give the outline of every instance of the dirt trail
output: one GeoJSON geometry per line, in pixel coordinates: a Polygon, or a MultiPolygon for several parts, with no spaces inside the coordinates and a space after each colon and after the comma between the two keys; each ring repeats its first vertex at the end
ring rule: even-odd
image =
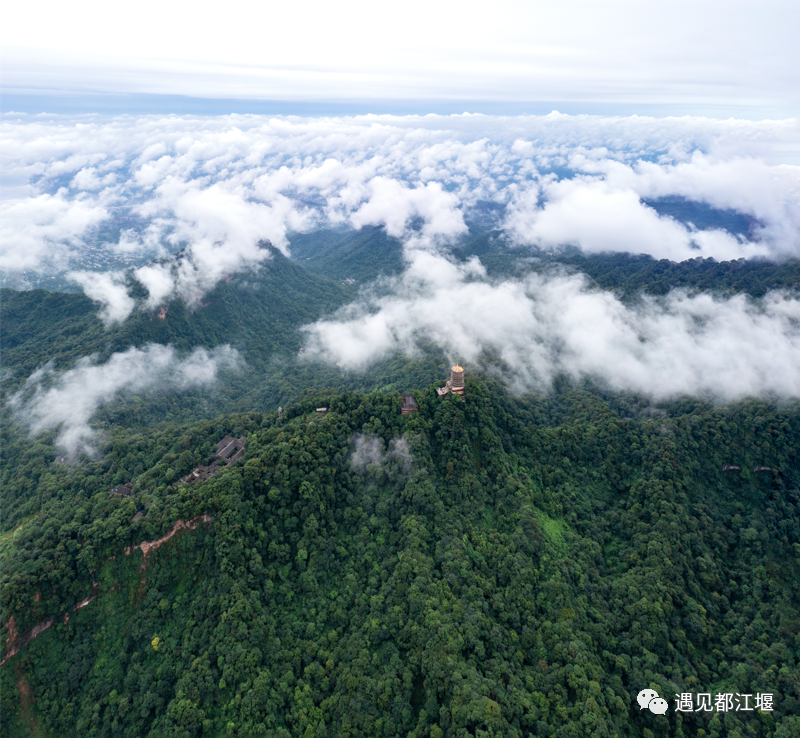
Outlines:
{"type": "Polygon", "coordinates": [[[151,551],[156,549],[172,537],[181,530],[194,530],[198,523],[208,523],[212,519],[210,515],[206,514],[194,518],[188,521],[178,520],[169,532],[159,539],[143,542],[132,548],[129,547],[125,549],[125,554],[129,555],[135,550],[140,549],[145,557],[151,551]]]}
{"type": "Polygon", "coordinates": [[[22,711],[22,719],[28,722],[33,732],[37,727],[37,722],[31,715],[31,708],[34,703],[34,698],[32,690],[25,677],[21,675],[20,664],[15,670],[15,678],[18,680],[16,686],[19,694],[22,711]]]}
{"type": "MultiPolygon", "coordinates": [[[[12,615],[6,625],[8,634],[4,657],[0,662],[0,666],[19,652],[21,648],[53,625],[55,619],[49,619],[36,625],[26,634],[20,638],[18,627],[15,619],[12,615]]],[[[149,552],[156,549],[171,538],[181,530],[194,530],[199,523],[207,523],[212,521],[211,515],[205,514],[186,521],[178,520],[170,531],[159,539],[151,541],[145,541],[132,548],[125,548],[125,554],[129,555],[137,549],[141,550],[145,559],[149,552]]],[[[74,605],[72,611],[76,611],[88,605],[97,597],[97,582],[92,582],[92,595],[74,605]]],[[[69,621],[69,612],[64,617],[64,625],[69,621]]],[[[41,594],[37,592],[36,601],[41,600],[41,594]]]]}
{"type": "Polygon", "coordinates": [[[36,625],[26,634],[20,639],[13,615],[9,620],[8,627],[9,637],[6,643],[6,653],[0,664],[1,665],[19,652],[22,647],[26,645],[32,640],[53,625],[54,619],[49,619],[36,625]]]}

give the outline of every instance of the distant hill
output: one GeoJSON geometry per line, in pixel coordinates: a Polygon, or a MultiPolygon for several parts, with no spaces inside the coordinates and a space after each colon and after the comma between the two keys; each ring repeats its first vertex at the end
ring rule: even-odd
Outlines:
{"type": "MultiPolygon", "coordinates": [[[[0,290],[0,320],[3,346],[4,392],[12,391],[37,368],[52,360],[56,369],[69,368],[80,357],[95,355],[102,363],[113,353],[149,343],[172,344],[180,352],[228,344],[240,351],[246,363],[245,372],[226,378],[226,392],[215,394],[211,405],[196,402],[202,391],[191,392],[184,399],[172,397],[172,413],[188,419],[203,406],[208,414],[250,410],[269,411],[298,397],[304,389],[325,387],[343,389],[403,389],[430,384],[447,366],[439,348],[427,345],[418,357],[391,357],[363,374],[343,373],[336,367],[300,360],[298,353],[305,339],[300,327],[332,313],[356,298],[361,287],[379,275],[397,274],[403,267],[401,244],[379,227],[357,231],[326,231],[292,238],[292,259],[272,248],[272,258],[256,271],[221,282],[192,310],[178,299],[168,303],[163,319],[160,311],[137,310],[122,324],[104,328],[95,305],[82,293],[0,290]]],[[[473,230],[452,253],[457,260],[478,256],[493,277],[508,277],[565,268],[587,274],[601,288],[614,290],[626,300],[635,300],[640,293],[663,294],[674,288],[715,291],[726,294],[745,292],[756,297],[771,289],[800,290],[800,260],[791,260],[779,264],[755,260],[726,262],[698,259],[678,263],[624,254],[583,255],[575,250],[552,254],[508,247],[500,232],[473,230]]],[[[160,411],[152,404],[138,405],[135,414],[121,407],[105,419],[127,423],[156,422],[160,411]]]]}
{"type": "Polygon", "coordinates": [[[752,237],[752,231],[758,224],[757,220],[741,212],[716,208],[704,203],[677,196],[669,196],[642,201],[657,211],[659,215],[671,217],[687,225],[692,225],[699,230],[721,229],[733,234],[752,237]]]}
{"type": "Polygon", "coordinates": [[[164,344],[169,343],[184,351],[198,346],[212,347],[227,342],[246,353],[248,360],[259,364],[276,355],[296,354],[303,341],[298,327],[339,307],[354,296],[355,291],[321,274],[315,274],[287,259],[276,249],[271,249],[272,257],[257,272],[223,281],[204,297],[200,306],[190,310],[180,299],[167,303],[165,316],[161,318],[158,311],[136,310],[124,323],[105,328],[98,317],[98,308],[83,294],[52,293],[41,290],[21,291],[0,290],[0,320],[3,326],[4,364],[19,376],[26,376],[38,366],[52,359],[60,367],[82,355],[99,353],[101,360],[114,352],[152,342],[164,344]]]}
{"type": "Polygon", "coordinates": [[[310,271],[340,280],[352,279],[361,284],[371,281],[382,275],[387,276],[400,273],[404,266],[402,241],[387,235],[384,227],[364,227],[360,231],[349,230],[324,230],[306,234],[295,234],[290,237],[291,257],[310,271]]]}
{"type": "Polygon", "coordinates": [[[641,293],[663,295],[674,289],[686,289],[690,291],[714,291],[726,295],[744,293],[754,297],[761,297],[771,290],[785,290],[800,295],[800,259],[789,259],[779,262],[759,259],[726,261],[698,258],[681,262],[672,262],[666,259],[658,260],[646,255],[612,254],[566,254],[549,260],[568,266],[589,276],[602,288],[613,289],[629,300],[641,293]]]}
{"type": "Polygon", "coordinates": [[[700,257],[679,262],[642,255],[619,253],[586,254],[573,247],[546,253],[540,249],[509,246],[500,230],[472,234],[465,242],[453,248],[452,252],[459,260],[478,256],[490,275],[499,277],[524,274],[531,271],[542,272],[564,267],[587,275],[601,288],[614,290],[625,300],[635,299],[639,294],[663,295],[674,289],[714,291],[724,294],[745,293],[753,297],[760,297],[770,290],[784,290],[800,293],[800,259],[771,260],[761,259],[722,261],[700,257]]]}

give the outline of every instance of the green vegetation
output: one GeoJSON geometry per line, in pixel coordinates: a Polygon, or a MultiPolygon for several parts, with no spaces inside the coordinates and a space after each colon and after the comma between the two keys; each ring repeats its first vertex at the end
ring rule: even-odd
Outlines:
{"type": "Polygon", "coordinates": [[[361,285],[382,275],[387,276],[398,274],[404,267],[402,242],[398,239],[387,236],[383,227],[371,226],[356,232],[348,229],[339,231],[325,230],[307,234],[296,234],[291,237],[291,257],[310,271],[340,280],[353,279],[361,285]]]}
{"type": "MultiPolygon", "coordinates": [[[[433,383],[447,376],[444,356],[430,345],[414,358],[393,356],[361,376],[302,360],[302,326],[354,299],[362,281],[397,273],[403,262],[395,241],[378,229],[293,240],[293,261],[276,253],[260,273],[222,283],[193,310],[175,300],[163,316],[137,311],[123,324],[105,329],[83,294],[1,291],[5,397],[48,360],[61,371],[88,354],[102,360],[131,346],[170,342],[181,352],[228,343],[241,352],[247,367],[210,390],[126,397],[97,411],[92,423],[102,432],[96,456],[56,464],[55,431],[29,439],[3,402],[0,542],[3,654],[39,624],[54,622],[0,668],[3,736],[167,737],[472,736],[794,738],[800,728],[800,405],[751,401],[719,407],[691,397],[655,404],[645,398],[558,380],[551,395],[518,397],[469,367],[467,402],[436,396],[433,383]],[[773,693],[774,712],[676,713],[676,692],[773,693]],[[196,465],[207,461],[220,437],[246,435],[246,458],[199,485],[175,484],[196,465]],[[665,717],[639,710],[635,694],[649,686],[671,703],[665,717]],[[401,417],[399,392],[415,389],[420,411],[401,417]],[[195,521],[144,556],[137,545],[169,535],[179,521],[195,521]],[[132,481],[132,497],[109,496],[112,487],[132,481]]],[[[677,286],[758,295],[771,288],[798,289],[800,263],[690,261],[678,264],[622,255],[527,255],[505,247],[495,234],[475,232],[455,258],[478,254],[494,275],[559,268],[578,269],[628,301],[677,286]]]]}
{"type": "Polygon", "coordinates": [[[162,319],[157,311],[136,310],[124,323],[105,329],[91,301],[83,294],[50,293],[40,290],[22,292],[0,289],[0,317],[3,327],[4,365],[22,379],[47,361],[54,360],[58,368],[70,365],[79,357],[97,352],[101,361],[112,353],[148,343],[173,344],[177,349],[187,350],[197,346],[211,347],[227,343],[246,351],[248,361],[261,367],[276,357],[295,355],[302,344],[302,335],[297,328],[353,298],[354,292],[322,276],[312,275],[271,248],[272,258],[256,273],[232,282],[224,282],[204,297],[200,305],[189,307],[179,300],[169,303],[162,319]]]}
{"type": "Polygon", "coordinates": [[[791,259],[778,263],[757,259],[720,262],[710,258],[698,258],[675,263],[666,259],[657,260],[650,256],[619,253],[585,254],[574,248],[553,253],[508,247],[500,232],[476,233],[453,252],[461,259],[478,256],[491,275],[502,276],[532,271],[545,272],[550,270],[567,268],[572,271],[584,273],[599,287],[616,291],[625,300],[636,299],[640,294],[663,295],[674,289],[685,289],[689,291],[713,290],[727,295],[741,293],[760,298],[770,290],[780,289],[796,293],[800,290],[800,259],[791,259]]]}
{"type": "Polygon", "coordinates": [[[631,297],[640,292],[657,295],[665,294],[672,289],[686,289],[690,291],[715,290],[727,294],[742,293],[761,298],[768,290],[781,289],[797,293],[800,289],[800,260],[790,260],[782,263],[741,259],[737,261],[718,262],[713,259],[698,258],[677,263],[664,259],[656,260],[648,256],[633,257],[620,254],[598,254],[600,255],[567,257],[560,260],[588,274],[600,287],[620,290],[624,296],[631,297]]]}
{"type": "Polygon", "coordinates": [[[432,387],[417,394],[420,411],[402,417],[397,393],[310,395],[278,416],[250,414],[139,434],[120,428],[100,463],[54,470],[38,514],[20,522],[4,566],[1,595],[21,634],[48,617],[56,622],[1,669],[7,735],[28,735],[32,717],[42,734],[117,736],[343,736],[369,735],[638,736],[793,736],[800,710],[800,459],[800,406],[781,408],[754,402],[723,408],[666,406],[660,414],[630,412],[636,403],[617,397],[617,408],[595,391],[564,387],[550,398],[513,398],[491,380],[468,381],[468,402],[436,397],[432,387]],[[684,691],[772,692],[776,699],[773,713],[640,713],[634,695],[648,685],[670,699],[684,691]],[[248,435],[246,459],[201,485],[172,487],[171,481],[207,456],[212,443],[225,433],[248,435]],[[123,551],[204,513],[212,520],[177,535],[147,556],[123,551]],[[132,499],[108,498],[108,488],[131,475],[138,480],[132,499]],[[774,471],[738,475],[721,472],[724,463],[770,466],[774,471]],[[352,464],[358,437],[373,449],[369,464],[352,464]],[[94,591],[98,598],[75,613],[71,608],[94,591]],[[320,404],[332,408],[324,418],[312,412],[320,404]],[[130,521],[137,508],[148,514],[134,525],[130,521]]]}

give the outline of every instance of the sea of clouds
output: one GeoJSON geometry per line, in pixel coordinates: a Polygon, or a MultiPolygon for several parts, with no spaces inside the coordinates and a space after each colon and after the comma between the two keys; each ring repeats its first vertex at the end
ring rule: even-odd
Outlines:
{"type": "Polygon", "coordinates": [[[719,259],[800,254],[800,167],[785,163],[800,157],[798,122],[625,117],[551,115],[507,118],[481,115],[325,118],[238,116],[208,117],[123,117],[109,120],[3,115],[3,179],[1,269],[6,272],[68,267],[70,255],[119,208],[127,208],[148,227],[123,230],[118,240],[105,244],[111,252],[151,252],[157,244],[188,244],[186,262],[177,275],[151,270],[137,273],[156,304],[176,294],[192,300],[226,274],[251,268],[269,256],[254,246],[262,237],[287,252],[288,233],[330,225],[383,224],[391,235],[405,236],[412,221],[422,221],[424,238],[452,239],[464,233],[464,219],[481,200],[502,205],[505,216],[498,224],[516,244],[555,247],[569,243],[588,251],[629,251],[677,260],[707,255],[719,259]],[[700,231],[659,214],[642,200],[676,195],[750,216],[758,224],[747,238],[722,230],[700,231]]]}
{"type": "Polygon", "coordinates": [[[306,327],[310,355],[358,370],[397,350],[414,351],[421,337],[433,338],[452,355],[477,361],[485,349],[506,360],[520,389],[546,388],[557,373],[598,377],[610,385],[660,397],[683,393],[709,393],[727,400],[747,395],[800,395],[800,314],[796,298],[774,293],[760,301],[678,293],[628,306],[579,277],[560,274],[491,281],[478,261],[456,264],[446,249],[467,233],[467,222],[487,202],[496,204],[497,226],[512,246],[557,249],[568,244],[589,252],[624,251],[679,261],[700,256],[724,259],[800,257],[800,165],[800,131],[796,120],[761,121],[672,118],[570,116],[553,113],[547,116],[501,117],[484,115],[323,118],[239,116],[211,117],[123,117],[110,119],[3,116],[3,187],[0,270],[70,269],[74,253],[119,208],[127,208],[144,225],[123,230],[110,251],[162,255],[185,245],[180,256],[139,265],[129,273],[74,270],[69,274],[101,307],[106,323],[121,322],[138,306],[127,286],[132,275],[148,292],[141,306],[149,310],[177,297],[192,303],[230,274],[257,270],[271,255],[257,244],[263,238],[288,255],[291,232],[327,227],[380,225],[404,242],[408,269],[381,298],[366,294],[341,313],[306,327]],[[754,225],[747,234],[699,228],[660,214],[646,202],[675,196],[748,216],[754,225]]]}

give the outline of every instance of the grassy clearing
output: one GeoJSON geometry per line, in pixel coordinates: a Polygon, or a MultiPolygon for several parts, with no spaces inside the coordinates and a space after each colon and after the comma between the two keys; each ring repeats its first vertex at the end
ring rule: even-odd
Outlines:
{"type": "Polygon", "coordinates": [[[569,529],[566,523],[562,520],[552,518],[538,509],[536,513],[545,535],[548,541],[559,554],[567,554],[568,547],[565,536],[569,529]]]}

